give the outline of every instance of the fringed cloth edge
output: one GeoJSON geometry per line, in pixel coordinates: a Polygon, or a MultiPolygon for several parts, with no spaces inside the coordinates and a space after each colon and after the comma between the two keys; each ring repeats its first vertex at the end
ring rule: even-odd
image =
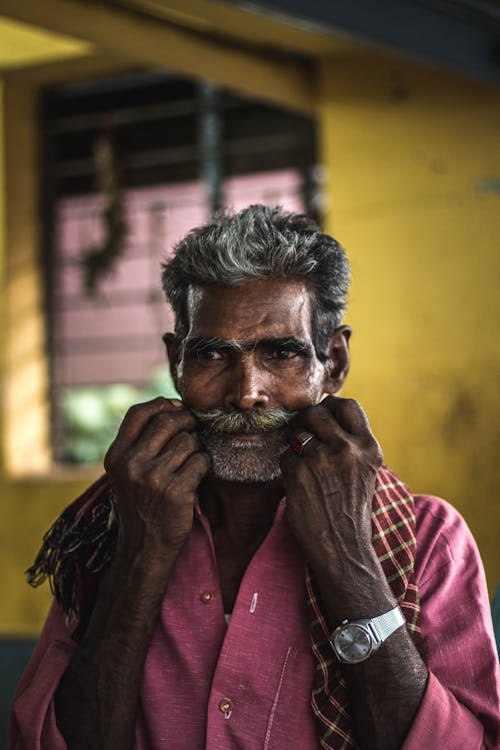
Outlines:
{"type": "Polygon", "coordinates": [[[92,610],[102,572],[112,559],[118,534],[118,523],[111,486],[107,477],[102,476],[69,506],[64,510],[44,536],[41,547],[33,564],[26,572],[27,583],[36,588],[48,579],[52,593],[63,611],[68,625],[73,622],[78,626],[72,636],[78,640],[84,630],[92,610]]]}

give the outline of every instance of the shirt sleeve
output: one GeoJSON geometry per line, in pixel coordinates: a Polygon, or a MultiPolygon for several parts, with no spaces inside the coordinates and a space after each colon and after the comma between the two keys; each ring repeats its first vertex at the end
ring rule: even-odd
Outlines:
{"type": "Polygon", "coordinates": [[[470,750],[498,750],[500,746],[500,681],[486,581],[478,550],[470,532],[461,516],[448,504],[435,498],[422,498],[420,504],[421,523],[417,527],[417,555],[415,565],[420,594],[422,631],[421,648],[429,670],[429,679],[423,699],[402,750],[420,750],[424,747],[438,747],[442,750],[455,750],[460,747],[470,750]]]}
{"type": "Polygon", "coordinates": [[[55,601],[51,608],[42,633],[15,693],[9,718],[9,750],[66,750],[66,743],[57,726],[54,708],[54,696],[60,680],[67,668],[77,647],[76,643],[72,641],[64,621],[64,616],[55,601]]]}

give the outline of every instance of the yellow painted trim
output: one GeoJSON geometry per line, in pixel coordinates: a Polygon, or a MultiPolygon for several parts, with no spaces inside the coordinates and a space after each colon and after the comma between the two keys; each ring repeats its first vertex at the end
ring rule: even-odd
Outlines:
{"type": "MultiPolygon", "coordinates": [[[[0,290],[5,289],[5,260],[8,252],[7,235],[7,189],[5,175],[6,140],[5,135],[5,83],[0,76],[0,290]]],[[[4,394],[5,381],[5,296],[0,293],[0,383],[1,393],[4,394]]],[[[2,459],[4,455],[4,436],[1,427],[4,422],[3,398],[0,398],[0,481],[4,471],[4,463],[2,459]]]]}
{"type": "Polygon", "coordinates": [[[10,70],[23,66],[43,63],[55,59],[62,60],[89,54],[91,46],[87,43],[29,25],[0,16],[0,70],[10,70]]]}
{"type": "Polygon", "coordinates": [[[365,48],[340,31],[334,36],[331,30],[322,32],[318,25],[313,25],[305,21],[301,22],[281,14],[273,13],[268,9],[262,10],[255,6],[243,8],[230,4],[213,0],[121,0],[121,5],[142,10],[154,17],[162,18],[202,33],[231,39],[265,48],[272,48],[285,50],[317,57],[349,53],[365,48]]]}
{"type": "Polygon", "coordinates": [[[150,66],[134,64],[117,58],[111,58],[101,55],[93,55],[65,61],[63,65],[59,60],[45,64],[26,67],[9,72],[9,79],[17,81],[18,85],[22,85],[26,82],[30,85],[38,87],[63,85],[69,83],[84,82],[101,77],[111,76],[126,72],[137,72],[151,70],[150,66]]]}
{"type": "Polygon", "coordinates": [[[45,354],[45,335],[43,315],[41,273],[38,257],[38,206],[37,195],[38,147],[37,104],[36,91],[27,85],[20,87],[9,76],[4,76],[2,117],[3,151],[3,214],[2,229],[4,240],[2,290],[3,312],[3,349],[2,418],[3,448],[2,461],[5,471],[10,475],[47,471],[51,461],[48,436],[47,369],[45,354]]]}
{"type": "Polygon", "coordinates": [[[92,4],[70,3],[64,0],[2,0],[2,12],[6,16],[92,43],[100,54],[118,57],[131,63],[160,66],[177,73],[210,80],[239,92],[270,101],[278,105],[309,113],[313,108],[310,77],[306,66],[294,60],[276,55],[252,52],[233,45],[213,41],[191,31],[184,30],[168,23],[150,20],[126,10],[92,4]]]}

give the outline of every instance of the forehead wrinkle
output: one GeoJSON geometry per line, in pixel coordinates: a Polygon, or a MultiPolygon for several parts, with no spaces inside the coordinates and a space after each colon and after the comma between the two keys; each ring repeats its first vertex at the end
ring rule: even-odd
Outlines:
{"type": "Polygon", "coordinates": [[[311,337],[312,316],[310,292],[304,283],[288,280],[279,283],[276,289],[276,279],[248,279],[235,286],[193,284],[189,286],[187,302],[188,325],[185,338],[207,338],[212,337],[227,340],[236,348],[240,349],[244,346],[256,347],[255,338],[274,338],[295,337],[305,342],[309,342],[311,337]]]}

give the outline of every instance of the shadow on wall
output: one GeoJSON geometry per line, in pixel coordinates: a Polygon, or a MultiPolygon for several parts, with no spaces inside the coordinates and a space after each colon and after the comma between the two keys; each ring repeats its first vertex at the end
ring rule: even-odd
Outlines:
{"type": "Polygon", "coordinates": [[[2,666],[2,673],[0,683],[0,750],[7,750],[7,722],[8,714],[13,694],[33,650],[35,643],[35,639],[7,638],[0,638],[0,663],[2,666]]]}

